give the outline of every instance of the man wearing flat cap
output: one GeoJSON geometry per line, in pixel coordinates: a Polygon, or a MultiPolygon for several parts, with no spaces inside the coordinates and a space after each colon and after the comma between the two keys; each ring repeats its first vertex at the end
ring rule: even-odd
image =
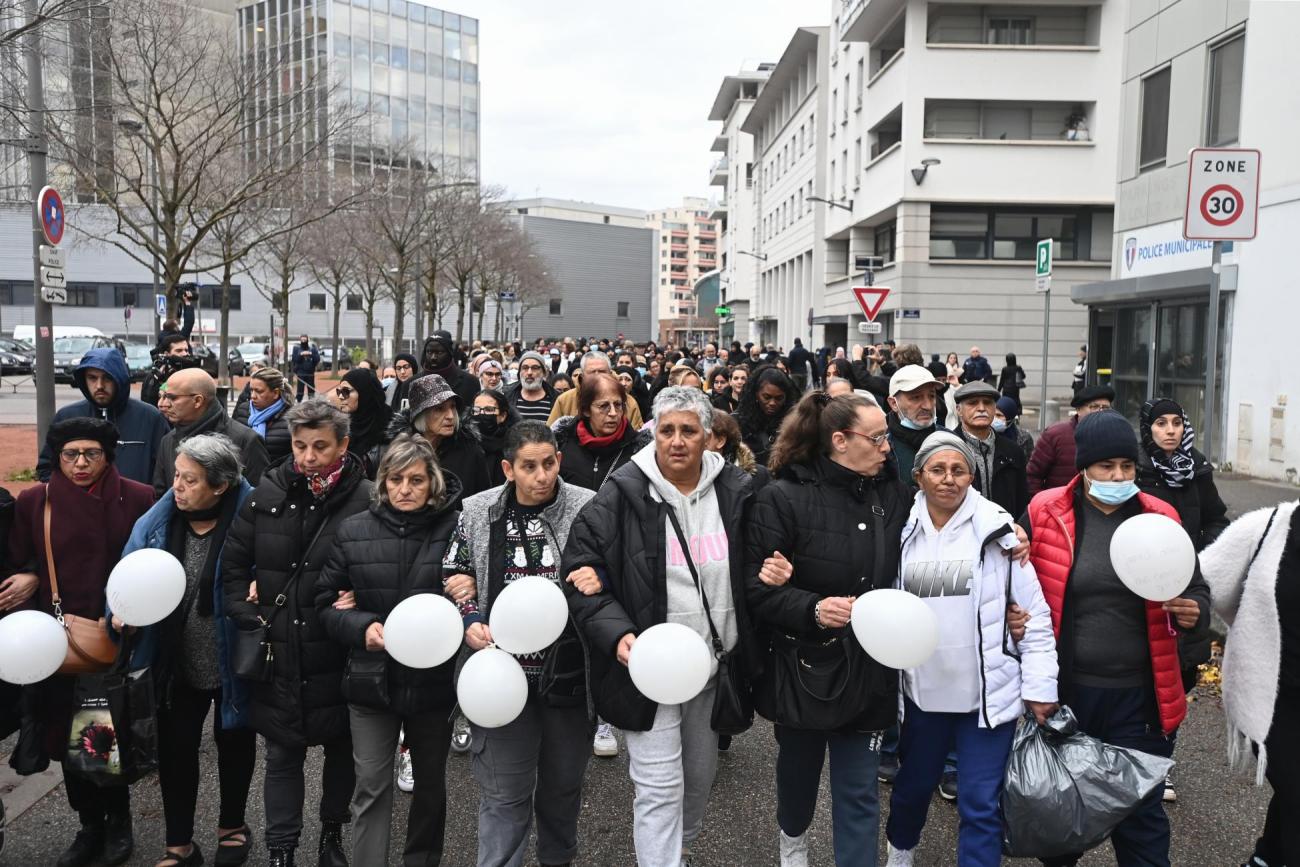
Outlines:
{"type": "Polygon", "coordinates": [[[1012,515],[1020,515],[1030,502],[1027,484],[1026,459],[1022,450],[1010,439],[998,436],[992,427],[999,394],[998,389],[982,380],[963,384],[953,395],[960,421],[959,434],[970,448],[976,460],[975,486],[984,497],[994,502],[1012,515]]]}
{"type": "Polygon", "coordinates": [[[1083,388],[1076,392],[1070,404],[1077,411],[1074,417],[1050,426],[1041,436],[1027,467],[1027,483],[1030,496],[1040,491],[1063,486],[1069,483],[1077,473],[1075,466],[1075,432],[1080,421],[1091,413],[1111,408],[1115,397],[1115,391],[1108,386],[1097,385],[1083,388]]]}

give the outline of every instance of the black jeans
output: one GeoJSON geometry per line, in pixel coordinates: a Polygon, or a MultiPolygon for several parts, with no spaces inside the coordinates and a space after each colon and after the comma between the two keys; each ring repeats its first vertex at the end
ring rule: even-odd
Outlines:
{"type": "MultiPolygon", "coordinates": [[[[265,738],[265,768],[264,797],[266,828],[265,838],[268,848],[297,848],[303,824],[303,809],[305,796],[304,769],[307,747],[287,744],[265,738]]],[[[322,823],[346,823],[349,819],[349,806],[355,783],[351,736],[346,736],[324,745],[324,764],[322,774],[322,795],[319,807],[319,818],[322,823]]]]}
{"type": "Polygon", "coordinates": [[[296,397],[296,401],[301,402],[304,398],[304,392],[308,399],[316,396],[316,391],[314,383],[314,373],[306,375],[297,375],[296,397]]]}
{"type": "Polygon", "coordinates": [[[1300,716],[1300,692],[1284,689],[1279,693],[1275,706],[1273,722],[1266,743],[1266,776],[1273,789],[1263,833],[1256,847],[1256,853],[1270,865],[1300,864],[1300,824],[1295,820],[1300,814],[1300,741],[1297,736],[1296,721],[1300,716]]]}
{"type": "Polygon", "coordinates": [[[101,787],[92,782],[77,776],[64,762],[63,777],[67,797],[70,807],[78,814],[82,825],[102,826],[107,817],[130,815],[130,791],[128,786],[111,786],[101,787]]]}
{"type": "Polygon", "coordinates": [[[200,749],[205,719],[213,704],[213,735],[216,746],[220,796],[219,828],[239,828],[245,825],[245,810],[255,766],[255,733],[250,729],[225,729],[220,718],[221,690],[197,690],[175,680],[170,687],[170,703],[159,711],[159,776],[166,829],[166,846],[183,847],[193,841],[194,818],[200,775],[200,749]]]}

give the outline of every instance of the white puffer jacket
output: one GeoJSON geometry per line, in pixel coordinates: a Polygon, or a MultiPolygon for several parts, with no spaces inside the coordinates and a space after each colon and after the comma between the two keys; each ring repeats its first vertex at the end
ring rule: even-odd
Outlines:
{"type": "MultiPolygon", "coordinates": [[[[953,559],[964,556],[974,562],[970,598],[977,627],[980,657],[981,697],[978,725],[989,729],[1019,718],[1024,712],[1023,700],[1048,703],[1058,701],[1057,686],[1058,663],[1050,613],[1032,565],[1015,563],[1009,552],[1018,545],[1010,514],[971,487],[963,504],[951,520],[971,522],[974,533],[965,536],[981,540],[978,551],[944,553],[953,559]],[[1031,613],[1024,638],[1014,643],[1008,632],[1006,615],[1008,603],[1014,603],[1031,613]]],[[[921,519],[927,507],[924,493],[919,493],[904,529],[899,575],[905,575],[908,563],[917,557],[921,519]]]]}

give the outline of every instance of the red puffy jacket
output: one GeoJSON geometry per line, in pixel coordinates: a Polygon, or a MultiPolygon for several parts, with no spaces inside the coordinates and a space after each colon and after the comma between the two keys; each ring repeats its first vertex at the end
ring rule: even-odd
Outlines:
{"type": "MultiPolygon", "coordinates": [[[[1067,586],[1073,565],[1076,539],[1075,494],[1080,481],[1077,475],[1068,485],[1040,492],[1031,499],[1028,511],[1032,534],[1030,556],[1051,612],[1054,633],[1059,641],[1063,606],[1067,586]]],[[[1168,615],[1158,602],[1146,601],[1147,631],[1158,710],[1162,729],[1167,736],[1175,731],[1188,712],[1181,678],[1177,639],[1168,615]]],[[[1140,493],[1139,498],[1144,512],[1161,514],[1174,520],[1179,521],[1177,511],[1160,499],[1140,493]]]]}

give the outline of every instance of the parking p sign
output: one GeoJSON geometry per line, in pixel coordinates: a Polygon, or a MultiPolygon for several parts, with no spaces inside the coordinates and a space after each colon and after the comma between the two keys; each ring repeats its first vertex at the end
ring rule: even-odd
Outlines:
{"type": "Polygon", "coordinates": [[[1185,210],[1183,234],[1187,240],[1251,240],[1256,236],[1259,178],[1261,155],[1258,149],[1222,148],[1197,148],[1190,151],[1188,193],[1185,210]]]}

